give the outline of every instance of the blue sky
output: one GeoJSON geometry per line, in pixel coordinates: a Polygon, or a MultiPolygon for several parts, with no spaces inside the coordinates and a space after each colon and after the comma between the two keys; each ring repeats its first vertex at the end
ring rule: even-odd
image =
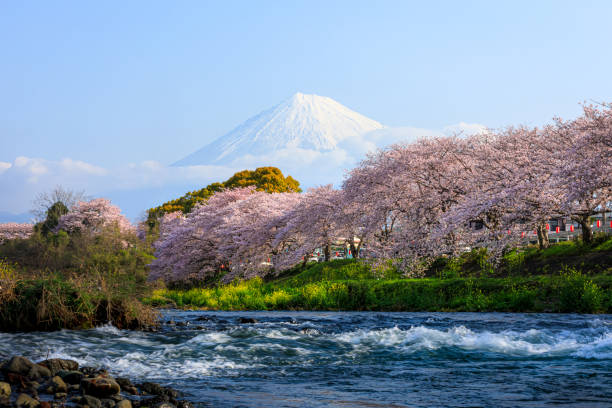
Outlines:
{"type": "MultiPolygon", "coordinates": [[[[548,1],[510,2],[440,1],[422,2],[400,1],[239,1],[21,2],[0,2],[0,162],[13,163],[18,156],[55,161],[68,159],[104,169],[151,161],[167,165],[198,149],[250,117],[299,91],[332,97],[352,109],[387,125],[436,129],[459,122],[478,123],[493,127],[522,123],[538,126],[555,116],[573,117],[579,114],[581,101],[610,101],[612,93],[612,23],[612,1],[548,1]]],[[[0,211],[16,212],[24,198],[0,201],[0,211]]],[[[0,180],[5,195],[20,184],[15,180],[0,180]]],[[[96,187],[81,183],[76,186],[96,191],[96,187]]]]}

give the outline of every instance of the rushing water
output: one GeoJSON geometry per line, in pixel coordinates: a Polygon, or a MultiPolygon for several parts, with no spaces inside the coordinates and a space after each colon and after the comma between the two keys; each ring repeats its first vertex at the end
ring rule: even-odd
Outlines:
{"type": "Polygon", "coordinates": [[[164,318],[187,326],[167,324],[157,333],[122,331],[110,326],[85,331],[15,334],[0,333],[0,356],[19,354],[38,360],[47,356],[74,359],[85,365],[106,366],[112,374],[126,376],[136,380],[148,379],[172,386],[184,392],[189,400],[217,407],[381,407],[386,406],[409,407],[538,407],[543,406],[612,407],[612,316],[478,313],[224,312],[166,311],[164,318]],[[240,317],[257,319],[256,324],[239,324],[240,317]]]}

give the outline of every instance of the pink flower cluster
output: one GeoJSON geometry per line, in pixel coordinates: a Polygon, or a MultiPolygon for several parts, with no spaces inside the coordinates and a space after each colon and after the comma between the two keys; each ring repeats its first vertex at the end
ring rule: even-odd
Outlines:
{"type": "Polygon", "coordinates": [[[33,224],[25,223],[2,223],[0,226],[0,242],[11,239],[24,239],[29,237],[33,232],[33,224]]]}
{"type": "Polygon", "coordinates": [[[100,198],[84,202],[79,202],[66,214],[61,217],[55,231],[63,230],[69,232],[80,231],[99,232],[103,227],[115,225],[123,232],[130,232],[135,231],[134,227],[125,216],[122,215],[120,208],[112,204],[108,199],[100,198]]]}
{"type": "Polygon", "coordinates": [[[188,214],[167,214],[161,221],[159,240],[155,244],[157,260],[151,265],[151,278],[169,280],[201,279],[221,273],[226,280],[251,277],[285,269],[307,259],[315,248],[323,248],[327,259],[332,244],[344,243],[356,258],[365,245],[367,258],[401,260],[406,268],[440,255],[457,253],[476,246],[485,246],[496,254],[520,241],[523,232],[536,230],[542,242],[547,239],[546,222],[553,217],[569,217],[582,225],[584,240],[591,234],[589,217],[612,204],[612,107],[605,105],[600,107],[586,106],[583,115],[572,121],[555,120],[553,124],[541,128],[513,127],[468,137],[457,136],[422,139],[413,143],[397,144],[371,154],[347,175],[340,190],[328,186],[318,187],[303,194],[285,193],[270,194],[247,188],[219,192],[188,214]]]}

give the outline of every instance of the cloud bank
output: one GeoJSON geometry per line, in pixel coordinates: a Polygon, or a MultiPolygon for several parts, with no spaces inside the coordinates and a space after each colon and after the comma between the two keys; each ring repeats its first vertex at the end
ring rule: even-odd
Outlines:
{"type": "Polygon", "coordinates": [[[246,155],[223,166],[206,165],[177,167],[167,165],[157,161],[145,161],[109,168],[71,158],[65,158],[56,161],[22,156],[16,158],[11,162],[0,162],[0,211],[19,214],[16,219],[31,209],[31,201],[38,194],[59,185],[69,189],[85,191],[88,196],[109,198],[123,209],[130,218],[135,219],[142,216],[146,209],[215,181],[225,180],[237,171],[262,166],[275,166],[298,180],[304,188],[331,183],[339,187],[346,172],[355,166],[369,152],[398,142],[413,141],[419,138],[458,134],[466,135],[481,132],[487,128],[478,124],[459,123],[439,130],[404,127],[379,129],[342,142],[332,151],[319,151],[296,148],[281,149],[262,155],[246,155]]]}

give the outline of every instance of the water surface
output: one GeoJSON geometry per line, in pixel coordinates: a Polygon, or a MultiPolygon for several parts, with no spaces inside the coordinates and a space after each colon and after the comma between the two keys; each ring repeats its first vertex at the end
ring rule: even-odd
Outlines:
{"type": "Polygon", "coordinates": [[[166,323],[158,333],[122,331],[110,326],[84,331],[64,331],[49,333],[0,333],[0,355],[21,354],[36,360],[48,357],[71,358],[83,365],[106,366],[112,374],[130,377],[134,380],[151,380],[170,385],[185,393],[187,398],[204,406],[233,407],[530,407],[612,407],[612,316],[481,313],[233,312],[165,311],[164,321],[172,320],[180,325],[166,323]],[[255,324],[238,323],[240,318],[256,318],[255,324]]]}

